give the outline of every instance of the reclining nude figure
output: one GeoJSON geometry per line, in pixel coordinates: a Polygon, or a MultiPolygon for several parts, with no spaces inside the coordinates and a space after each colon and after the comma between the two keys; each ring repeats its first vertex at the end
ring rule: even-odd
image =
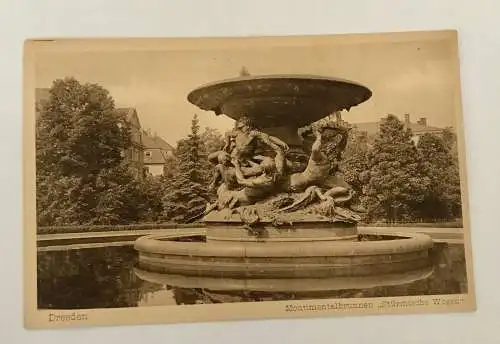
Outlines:
{"type": "Polygon", "coordinates": [[[252,161],[257,146],[257,142],[260,141],[267,144],[271,142],[286,151],[288,150],[288,145],[284,142],[276,137],[264,133],[253,128],[249,119],[243,116],[235,123],[235,128],[225,135],[225,145],[223,149],[231,155],[231,160],[238,159],[243,164],[242,167],[248,166],[249,162],[252,161]]]}
{"type": "MultiPolygon", "coordinates": [[[[227,189],[228,190],[236,188],[238,185],[236,179],[236,175],[234,166],[232,163],[230,154],[224,151],[218,151],[210,154],[207,160],[215,166],[211,184],[209,186],[209,190],[212,191],[216,189],[218,185],[223,190],[227,189]]],[[[242,172],[244,176],[254,176],[262,173],[262,168],[259,164],[252,161],[248,161],[249,167],[242,168],[242,172]]]]}
{"type": "Polygon", "coordinates": [[[222,183],[217,190],[218,199],[215,203],[207,206],[205,213],[206,214],[215,209],[232,208],[238,206],[249,205],[263,199],[276,190],[276,185],[280,179],[284,171],[284,157],[285,151],[282,145],[278,144],[268,135],[254,130],[252,133],[253,138],[257,138],[270,147],[275,153],[275,158],[264,156],[254,156],[252,160],[241,160],[241,156],[235,154],[232,156],[225,152],[218,152],[214,153],[220,163],[217,166],[211,188],[214,189],[218,180],[222,179],[222,183]],[[243,163],[248,166],[242,166],[243,163]]]}
{"type": "Polygon", "coordinates": [[[276,191],[279,182],[284,172],[284,163],[285,159],[283,149],[272,140],[270,140],[268,136],[264,134],[260,139],[274,150],[276,154],[274,158],[263,156],[256,156],[253,158],[260,161],[260,167],[263,172],[258,175],[248,177],[244,175],[242,168],[237,158],[232,161],[235,167],[236,179],[238,184],[243,187],[241,190],[231,191],[226,195],[230,199],[228,204],[229,208],[233,208],[237,206],[251,205],[258,201],[262,200],[276,191]]]}

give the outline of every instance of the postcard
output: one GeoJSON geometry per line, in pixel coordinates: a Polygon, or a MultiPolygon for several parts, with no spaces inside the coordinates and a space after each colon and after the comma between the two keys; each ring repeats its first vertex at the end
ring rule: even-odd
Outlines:
{"type": "Polygon", "coordinates": [[[24,239],[25,327],[35,329],[305,317],[322,317],[472,311],[476,310],[469,215],[457,31],[408,32],[305,36],[198,38],[47,38],[26,40],[24,50],[24,239]]]}

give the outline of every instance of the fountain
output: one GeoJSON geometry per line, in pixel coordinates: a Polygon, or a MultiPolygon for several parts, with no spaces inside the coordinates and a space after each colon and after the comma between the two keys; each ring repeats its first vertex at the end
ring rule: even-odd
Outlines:
{"type": "Polygon", "coordinates": [[[341,291],[405,285],[424,280],[432,275],[433,269],[429,253],[434,243],[427,235],[364,230],[356,226],[365,211],[357,203],[355,193],[337,171],[337,163],[342,157],[350,127],[341,117],[341,112],[368,100],[372,94],[368,87],[349,81],[309,75],[272,75],[268,76],[243,76],[206,85],[191,91],[187,100],[201,109],[228,116],[236,121],[235,128],[225,136],[225,147],[208,157],[214,166],[214,178],[211,188],[217,191],[217,201],[209,205],[202,215],[205,228],[199,233],[186,232],[182,234],[145,236],[136,241],[135,247],[139,254],[137,273],[140,278],[165,285],[206,290],[215,294],[290,293],[297,297],[316,294],[338,296],[341,291]]]}

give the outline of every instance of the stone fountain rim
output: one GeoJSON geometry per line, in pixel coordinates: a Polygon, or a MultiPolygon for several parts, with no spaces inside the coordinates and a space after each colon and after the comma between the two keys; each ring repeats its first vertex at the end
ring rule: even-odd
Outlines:
{"type": "MultiPolygon", "coordinates": [[[[147,235],[136,240],[134,247],[139,253],[143,252],[147,254],[172,254],[182,256],[240,257],[313,257],[328,256],[332,257],[349,256],[387,255],[429,250],[434,246],[433,240],[428,235],[420,233],[409,233],[397,232],[386,233],[382,230],[375,232],[370,231],[366,234],[394,236],[400,236],[402,239],[358,242],[345,241],[339,242],[326,241],[304,242],[289,242],[285,243],[273,242],[262,243],[258,242],[244,242],[229,244],[210,242],[183,242],[163,240],[169,238],[177,238],[194,235],[193,233],[159,234],[147,235]]],[[[198,235],[204,235],[205,231],[200,231],[198,235]]]]}
{"type": "Polygon", "coordinates": [[[222,84],[243,81],[253,80],[282,79],[286,79],[311,80],[333,82],[344,83],[365,88],[369,90],[366,86],[356,81],[344,78],[333,77],[315,74],[306,74],[292,73],[290,74],[266,74],[258,75],[242,76],[230,78],[221,79],[216,81],[209,82],[195,88],[191,93],[201,89],[214,86],[218,86],[222,84]]]}

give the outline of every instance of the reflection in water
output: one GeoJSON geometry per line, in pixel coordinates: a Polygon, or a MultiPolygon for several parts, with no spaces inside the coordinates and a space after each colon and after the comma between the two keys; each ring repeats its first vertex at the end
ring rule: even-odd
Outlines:
{"type": "Polygon", "coordinates": [[[37,278],[38,290],[38,308],[72,309],[134,307],[143,294],[161,289],[161,286],[143,284],[133,273],[133,269],[136,259],[136,252],[130,247],[110,247],[102,248],[38,253],[38,274],[37,278]]]}
{"type": "Polygon", "coordinates": [[[137,254],[132,247],[114,247],[38,253],[38,308],[59,309],[83,309],[179,305],[183,304],[216,303],[323,298],[360,297],[377,297],[463,293],[467,292],[465,261],[463,245],[452,245],[438,244],[433,252],[436,272],[430,279],[413,283],[409,285],[388,287],[379,287],[366,290],[345,290],[328,293],[304,294],[248,292],[216,292],[192,288],[179,288],[157,284],[141,280],[135,275],[134,270],[137,260],[137,254]]]}

